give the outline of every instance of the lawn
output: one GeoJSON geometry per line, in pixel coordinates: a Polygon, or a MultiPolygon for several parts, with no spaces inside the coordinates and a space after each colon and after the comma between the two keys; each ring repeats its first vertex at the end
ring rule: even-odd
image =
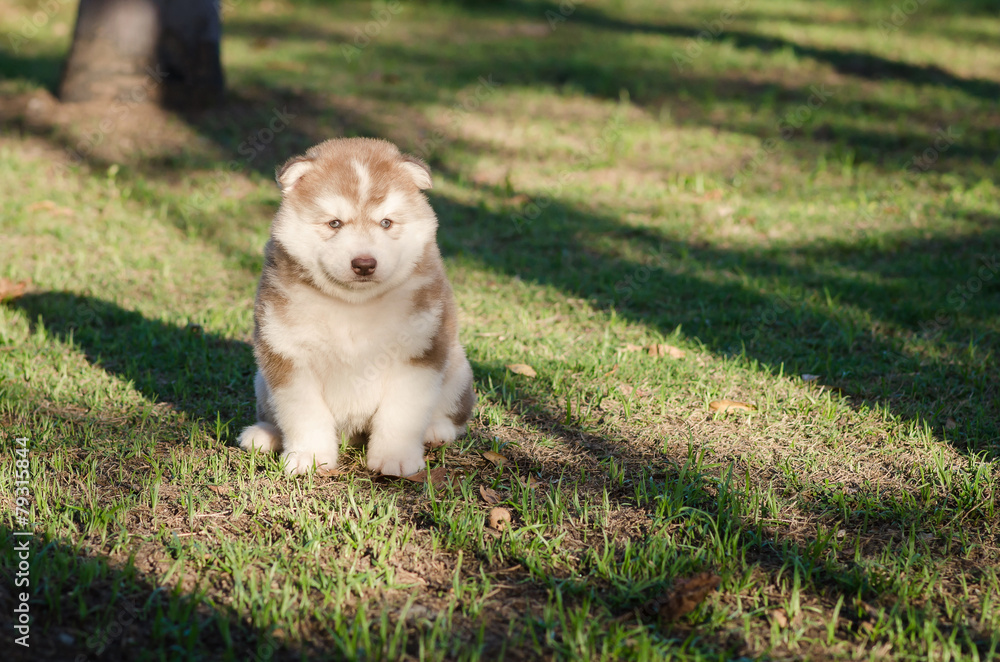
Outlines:
{"type": "Polygon", "coordinates": [[[75,3],[0,1],[0,290],[0,445],[4,450],[0,615],[9,660],[575,659],[987,660],[1000,648],[1000,543],[996,500],[1000,468],[1000,16],[987,1],[870,3],[859,0],[634,0],[356,3],[224,1],[225,106],[183,116],[137,104],[60,106],[52,96],[72,33],[75,3]],[[370,475],[358,450],[348,450],[337,474],[287,478],[274,457],[243,453],[233,442],[253,419],[252,301],[277,194],[273,167],[326,137],[382,136],[427,159],[436,174],[430,196],[480,401],[467,437],[428,455],[436,480],[424,483],[370,475]],[[29,650],[13,643],[23,591],[31,617],[29,650]],[[512,516],[500,532],[487,519],[497,504],[512,516]],[[750,408],[712,408],[720,399],[746,403],[750,408]]]}

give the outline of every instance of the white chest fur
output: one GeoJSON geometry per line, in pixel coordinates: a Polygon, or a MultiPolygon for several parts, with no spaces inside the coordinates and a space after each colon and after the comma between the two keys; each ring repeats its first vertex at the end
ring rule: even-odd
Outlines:
{"type": "Polygon", "coordinates": [[[328,405],[349,428],[359,426],[370,416],[381,400],[385,376],[397,366],[425,352],[430,346],[440,321],[440,306],[418,311],[413,302],[414,286],[397,288],[372,301],[353,303],[336,299],[305,285],[296,285],[285,291],[288,300],[281,306],[269,305],[264,312],[260,331],[275,351],[292,360],[298,370],[308,372],[314,379],[328,405]]]}

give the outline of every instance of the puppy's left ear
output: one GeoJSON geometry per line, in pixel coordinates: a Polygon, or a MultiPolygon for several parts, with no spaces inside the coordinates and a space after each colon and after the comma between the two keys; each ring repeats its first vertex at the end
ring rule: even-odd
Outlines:
{"type": "Polygon", "coordinates": [[[276,180],[282,193],[286,193],[292,189],[297,181],[309,170],[314,166],[313,160],[306,157],[294,157],[281,166],[276,173],[276,180]]]}
{"type": "Polygon", "coordinates": [[[432,182],[431,171],[429,167],[424,161],[417,157],[407,154],[402,155],[404,169],[410,174],[419,189],[424,190],[432,188],[432,182]]]}

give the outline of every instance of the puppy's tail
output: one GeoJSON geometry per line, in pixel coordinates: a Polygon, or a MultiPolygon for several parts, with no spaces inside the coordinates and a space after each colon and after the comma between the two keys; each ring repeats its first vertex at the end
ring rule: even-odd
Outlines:
{"type": "Polygon", "coordinates": [[[255,450],[262,452],[280,452],[282,445],[281,431],[274,425],[266,422],[258,421],[258,422],[244,429],[241,433],[238,440],[239,446],[246,451],[255,450]]]}

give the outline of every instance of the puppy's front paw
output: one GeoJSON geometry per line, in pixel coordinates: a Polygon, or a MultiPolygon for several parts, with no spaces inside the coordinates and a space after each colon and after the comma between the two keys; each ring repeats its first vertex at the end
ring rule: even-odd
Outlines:
{"type": "Polygon", "coordinates": [[[429,426],[425,435],[424,444],[430,448],[436,448],[452,442],[456,439],[460,431],[454,424],[447,420],[442,419],[434,421],[429,426]]]}
{"type": "Polygon", "coordinates": [[[373,451],[370,445],[368,453],[367,466],[371,471],[393,476],[409,476],[421,470],[425,467],[422,447],[403,449],[395,449],[391,452],[385,452],[373,451]]]}
{"type": "Polygon", "coordinates": [[[263,422],[259,422],[246,428],[242,431],[238,439],[238,443],[241,449],[248,451],[255,450],[262,452],[278,452],[281,448],[281,434],[277,427],[269,423],[263,422]]]}
{"type": "Polygon", "coordinates": [[[315,453],[295,451],[283,453],[282,458],[286,473],[290,475],[304,474],[316,470],[332,470],[336,468],[337,461],[337,457],[336,453],[315,453]]]}

